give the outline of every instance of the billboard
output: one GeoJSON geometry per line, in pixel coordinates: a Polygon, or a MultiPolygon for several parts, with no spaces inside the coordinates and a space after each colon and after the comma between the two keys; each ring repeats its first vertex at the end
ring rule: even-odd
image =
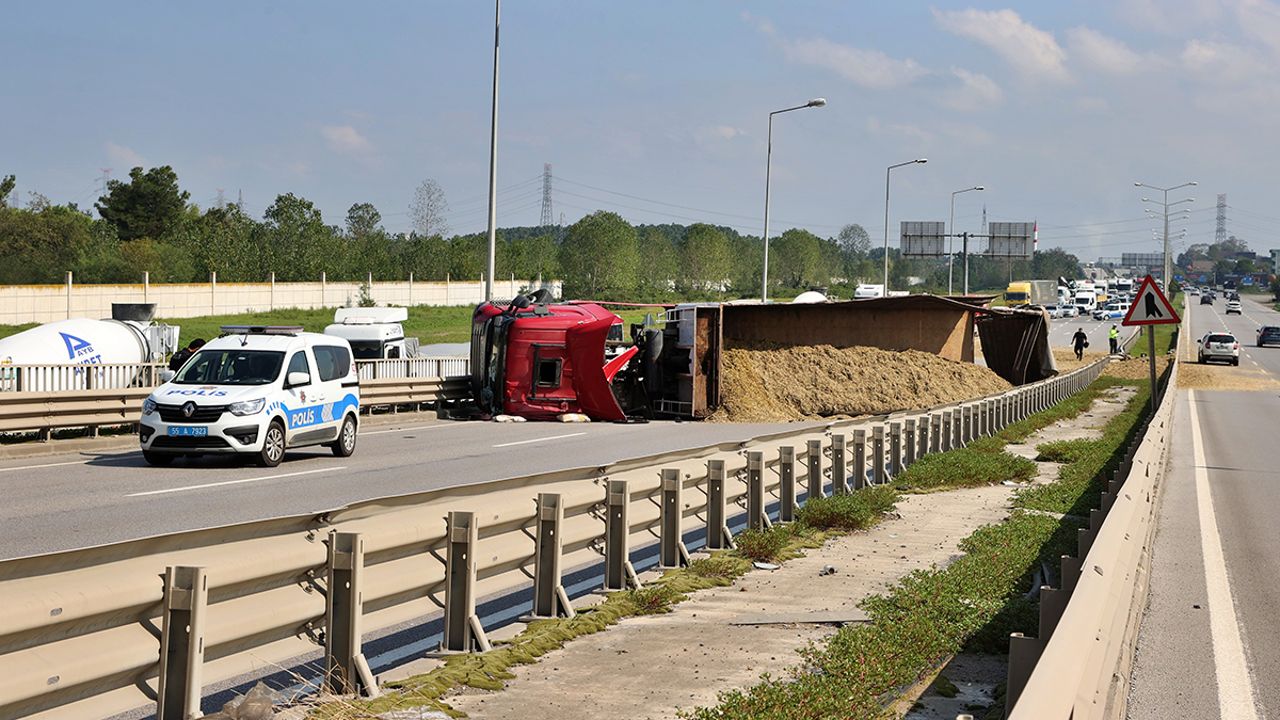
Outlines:
{"type": "Polygon", "coordinates": [[[946,240],[945,223],[928,221],[901,221],[901,252],[904,257],[937,257],[946,255],[945,244],[946,240]]]}
{"type": "Polygon", "coordinates": [[[1034,250],[1035,222],[990,222],[988,228],[989,243],[987,255],[994,257],[1019,258],[1031,258],[1034,250]]]}

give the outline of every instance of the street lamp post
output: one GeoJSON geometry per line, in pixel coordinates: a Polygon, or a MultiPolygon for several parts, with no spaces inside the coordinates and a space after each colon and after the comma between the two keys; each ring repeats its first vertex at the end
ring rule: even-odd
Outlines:
{"type": "Polygon", "coordinates": [[[927,157],[888,166],[886,170],[886,184],[885,203],[883,261],[883,297],[888,297],[889,287],[889,272],[888,268],[889,262],[889,249],[888,245],[889,227],[890,174],[893,169],[909,165],[927,163],[927,157]]]}
{"type": "Polygon", "coordinates": [[[485,278],[485,302],[493,300],[493,294],[496,258],[496,194],[497,148],[498,98],[499,74],[499,43],[500,9],[501,0],[495,0],[494,50],[492,91],[489,183],[487,240],[488,244],[487,272],[485,278]]]}
{"type": "Polygon", "coordinates": [[[764,213],[763,250],[762,283],[762,303],[767,302],[768,267],[769,233],[770,185],[771,174],[772,122],[774,115],[801,109],[824,107],[827,101],[823,98],[815,98],[804,104],[787,108],[769,113],[767,139],[766,185],[764,213]]]}
{"type": "MultiPolygon", "coordinates": [[[[1163,194],[1162,208],[1163,212],[1163,249],[1164,253],[1163,276],[1164,289],[1168,291],[1171,281],[1172,265],[1170,252],[1169,235],[1169,207],[1183,203],[1194,202],[1194,198],[1188,198],[1172,203],[1168,203],[1168,195],[1170,191],[1188,187],[1196,186],[1198,182],[1192,181],[1167,188],[1162,188],[1135,181],[1134,186],[1147,188],[1159,191],[1163,194]]],[[[1147,198],[1143,198],[1144,202],[1149,201],[1147,198]]]]}
{"type": "MultiPolygon", "coordinates": [[[[955,197],[959,194],[972,191],[982,191],[986,188],[980,185],[955,191],[951,193],[951,201],[950,220],[948,228],[948,240],[949,244],[948,261],[948,294],[953,295],[954,240],[954,219],[955,197]]],[[[966,295],[967,293],[967,283],[966,285],[966,295]]]]}

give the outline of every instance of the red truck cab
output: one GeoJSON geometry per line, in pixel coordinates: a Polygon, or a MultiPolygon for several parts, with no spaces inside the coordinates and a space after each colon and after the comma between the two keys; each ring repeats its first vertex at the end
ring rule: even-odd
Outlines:
{"type": "Polygon", "coordinates": [[[539,303],[522,296],[508,305],[484,302],[473,313],[471,341],[472,390],[481,411],[490,415],[506,414],[535,419],[553,419],[565,413],[582,413],[594,420],[623,421],[627,418],[610,384],[616,371],[634,354],[634,348],[611,362],[605,357],[609,339],[622,340],[622,318],[596,303],[539,303]]]}

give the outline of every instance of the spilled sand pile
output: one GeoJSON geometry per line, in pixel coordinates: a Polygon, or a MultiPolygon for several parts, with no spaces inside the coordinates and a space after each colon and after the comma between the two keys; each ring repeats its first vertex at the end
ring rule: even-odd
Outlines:
{"type": "Polygon", "coordinates": [[[1010,384],[985,367],[947,360],[933,354],[913,350],[891,351],[868,347],[839,348],[824,346],[734,348],[725,350],[722,360],[721,406],[710,419],[721,422],[774,422],[887,413],[896,410],[920,408],[973,398],[1010,389],[1010,384]]]}

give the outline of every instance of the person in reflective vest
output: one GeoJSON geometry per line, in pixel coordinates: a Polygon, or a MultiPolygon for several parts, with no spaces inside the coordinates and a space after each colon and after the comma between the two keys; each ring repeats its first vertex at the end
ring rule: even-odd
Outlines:
{"type": "Polygon", "coordinates": [[[1109,332],[1110,354],[1117,354],[1119,351],[1119,332],[1117,326],[1113,324],[1109,332]]]}

